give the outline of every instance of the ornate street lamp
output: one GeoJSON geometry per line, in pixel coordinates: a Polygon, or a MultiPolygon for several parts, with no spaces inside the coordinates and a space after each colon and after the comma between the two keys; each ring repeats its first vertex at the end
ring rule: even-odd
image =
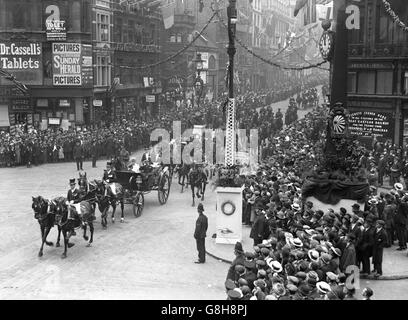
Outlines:
{"type": "Polygon", "coordinates": [[[229,56],[228,75],[229,90],[228,99],[227,113],[226,126],[226,137],[225,160],[225,166],[231,166],[235,164],[235,144],[236,146],[235,137],[235,110],[234,87],[233,83],[234,77],[234,56],[236,52],[235,44],[235,40],[237,17],[236,0],[229,0],[229,5],[227,9],[228,23],[228,32],[229,42],[227,51],[229,56]]]}
{"type": "Polygon", "coordinates": [[[199,108],[199,104],[201,96],[202,96],[204,83],[200,76],[201,73],[203,69],[203,62],[204,62],[201,57],[201,53],[196,52],[196,57],[191,62],[195,63],[197,75],[195,78],[194,82],[195,94],[197,102],[197,105],[199,108]]]}

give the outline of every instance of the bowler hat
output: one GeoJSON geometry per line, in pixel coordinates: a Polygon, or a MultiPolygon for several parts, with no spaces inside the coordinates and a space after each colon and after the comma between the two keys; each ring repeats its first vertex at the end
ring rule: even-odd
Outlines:
{"type": "Polygon", "coordinates": [[[75,177],[74,179],[70,179],[69,182],[70,185],[75,184],[76,184],[75,179],[76,181],[75,177]]]}

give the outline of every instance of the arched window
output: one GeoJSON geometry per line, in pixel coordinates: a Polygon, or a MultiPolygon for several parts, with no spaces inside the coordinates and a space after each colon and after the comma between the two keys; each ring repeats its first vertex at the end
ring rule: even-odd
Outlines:
{"type": "Polygon", "coordinates": [[[208,64],[208,68],[211,69],[216,69],[216,60],[214,56],[212,55],[210,55],[208,64]]]}

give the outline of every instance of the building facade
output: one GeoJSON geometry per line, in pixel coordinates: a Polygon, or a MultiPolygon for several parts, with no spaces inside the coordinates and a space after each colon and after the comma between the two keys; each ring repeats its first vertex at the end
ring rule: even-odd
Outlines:
{"type": "Polygon", "coordinates": [[[91,119],[91,103],[93,83],[90,6],[90,0],[75,0],[71,1],[57,0],[30,1],[24,0],[0,0],[0,54],[1,68],[15,75],[17,79],[29,87],[29,95],[24,96],[20,93],[5,79],[0,79],[0,106],[2,123],[3,127],[12,127],[17,124],[25,124],[41,129],[52,127],[61,127],[65,128],[90,123],[91,119]]]}
{"type": "MultiPolygon", "coordinates": [[[[390,140],[399,145],[407,145],[408,141],[408,33],[396,24],[386,11],[381,0],[369,0],[359,3],[360,12],[360,30],[348,30],[348,91],[347,106],[351,114],[350,129],[353,133],[358,134],[362,141],[370,145],[375,137],[378,140],[390,140]]],[[[390,1],[393,9],[398,15],[402,21],[408,21],[408,8],[404,0],[390,1]]]]}
{"type": "Polygon", "coordinates": [[[160,66],[156,67],[141,67],[153,65],[159,61],[161,52],[160,41],[161,31],[163,22],[157,6],[158,2],[154,5],[141,5],[136,1],[124,1],[115,0],[104,2],[97,1],[95,9],[95,37],[94,41],[96,65],[95,102],[100,107],[105,118],[114,119],[122,119],[131,114],[137,118],[148,118],[157,114],[159,109],[159,100],[161,92],[160,66]],[[101,22],[106,21],[106,27],[101,27],[101,22]]]}

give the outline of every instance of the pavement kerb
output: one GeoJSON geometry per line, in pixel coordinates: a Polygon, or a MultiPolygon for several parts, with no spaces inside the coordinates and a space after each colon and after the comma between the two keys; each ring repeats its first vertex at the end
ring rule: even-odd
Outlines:
{"type": "MultiPolygon", "coordinates": [[[[379,277],[369,276],[360,276],[360,279],[375,280],[399,280],[408,279],[408,274],[402,274],[398,275],[383,275],[379,277]]],[[[212,253],[208,251],[206,251],[206,254],[215,259],[225,263],[230,264],[232,263],[232,261],[219,257],[212,253]]]]}

